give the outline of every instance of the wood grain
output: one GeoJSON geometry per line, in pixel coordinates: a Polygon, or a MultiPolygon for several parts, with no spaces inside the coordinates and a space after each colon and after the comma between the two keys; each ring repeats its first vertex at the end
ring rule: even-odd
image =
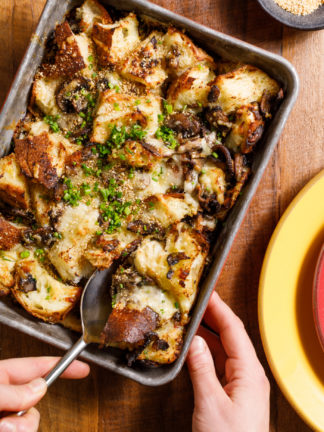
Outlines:
{"type": "MultiPolygon", "coordinates": [[[[299,32],[282,26],[270,17],[252,0],[155,0],[154,2],[201,23],[282,55],[294,64],[300,76],[301,89],[299,98],[275,152],[268,166],[230,253],[216,287],[219,293],[242,319],[256,347],[259,357],[266,369],[272,385],[271,404],[271,432],[304,432],[310,430],[297,415],[287,402],[271,376],[263,351],[258,330],[257,313],[257,299],[258,281],[263,258],[271,234],[279,218],[291,200],[306,182],[324,167],[323,152],[323,126],[324,65],[320,54],[324,48],[324,32],[299,32]]],[[[115,431],[124,432],[169,431],[190,431],[193,400],[191,385],[186,368],[171,384],[158,388],[147,388],[98,367],[92,366],[90,376],[82,381],[74,382],[61,380],[54,385],[38,407],[42,417],[40,430],[44,432],[115,431]]],[[[0,103],[2,103],[43,8],[44,0],[2,0],[0,19],[0,103]]],[[[36,355],[60,355],[61,351],[0,325],[0,358],[36,355]]]]}

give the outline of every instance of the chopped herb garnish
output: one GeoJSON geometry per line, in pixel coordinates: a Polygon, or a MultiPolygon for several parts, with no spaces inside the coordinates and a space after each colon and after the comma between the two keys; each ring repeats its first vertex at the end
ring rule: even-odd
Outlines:
{"type": "Polygon", "coordinates": [[[218,154],[215,152],[213,152],[212,155],[216,160],[218,158],[218,154]]]}
{"type": "Polygon", "coordinates": [[[164,109],[167,114],[172,114],[173,112],[173,107],[170,103],[169,105],[166,101],[163,101],[163,103],[164,109]]]}
{"type": "Polygon", "coordinates": [[[158,121],[159,123],[163,123],[165,118],[164,114],[158,114],[158,121]]]}
{"type": "Polygon", "coordinates": [[[112,307],[113,309],[116,305],[116,300],[117,294],[113,294],[115,295],[112,295],[112,307]]]}
{"type": "Polygon", "coordinates": [[[50,127],[51,130],[56,133],[60,131],[60,128],[57,122],[57,120],[61,117],[58,115],[54,116],[48,115],[49,116],[45,116],[43,119],[50,127]]]}
{"type": "Polygon", "coordinates": [[[130,179],[134,178],[134,169],[135,168],[131,167],[128,174],[128,178],[130,179]]]}
{"type": "Polygon", "coordinates": [[[68,203],[72,206],[76,206],[78,205],[80,200],[81,200],[81,195],[79,190],[74,186],[73,185],[71,179],[70,179],[66,177],[64,179],[64,185],[65,183],[67,189],[65,191],[63,196],[63,200],[68,203]]]}
{"type": "Polygon", "coordinates": [[[178,143],[177,139],[175,137],[175,132],[171,129],[166,126],[162,125],[157,130],[155,134],[156,138],[161,139],[166,143],[169,148],[174,149],[177,147],[178,143]]]}
{"type": "Polygon", "coordinates": [[[175,308],[179,309],[180,307],[178,302],[175,302],[174,304],[175,308]]]}
{"type": "Polygon", "coordinates": [[[21,252],[20,255],[20,256],[22,259],[27,258],[30,256],[30,252],[27,250],[25,250],[21,252]]]}

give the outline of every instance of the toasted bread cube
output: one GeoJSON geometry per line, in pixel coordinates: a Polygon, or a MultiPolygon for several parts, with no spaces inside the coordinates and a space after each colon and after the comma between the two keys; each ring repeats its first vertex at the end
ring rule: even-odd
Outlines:
{"type": "Polygon", "coordinates": [[[80,72],[81,75],[90,80],[93,78],[93,74],[97,69],[97,61],[95,53],[95,49],[94,44],[90,37],[89,37],[84,34],[79,34],[74,36],[85,66],[80,72]]]}
{"type": "Polygon", "coordinates": [[[19,259],[19,254],[23,249],[21,245],[18,244],[13,246],[10,250],[3,251],[2,249],[0,252],[0,297],[6,295],[10,293],[10,289],[14,286],[15,283],[14,272],[17,260],[19,259]]]}
{"type": "Polygon", "coordinates": [[[251,152],[255,144],[258,142],[262,135],[264,130],[264,121],[259,111],[257,103],[241,106],[236,112],[235,118],[235,122],[229,134],[226,138],[225,145],[235,152],[247,153],[251,152]]]}
{"type": "Polygon", "coordinates": [[[173,226],[167,236],[166,245],[159,241],[147,238],[144,240],[135,253],[134,260],[135,267],[140,274],[148,276],[155,280],[160,287],[170,292],[178,301],[184,320],[186,320],[197,293],[197,289],[200,277],[203,270],[205,261],[208,251],[208,243],[204,236],[198,233],[189,226],[182,222],[173,226]],[[171,260],[172,256],[177,257],[178,255],[179,259],[171,260]]]}
{"type": "Polygon", "coordinates": [[[7,156],[0,159],[0,199],[11,206],[15,207],[19,207],[25,209],[29,209],[30,205],[30,197],[26,177],[22,174],[21,170],[14,153],[7,156]]]}
{"type": "Polygon", "coordinates": [[[145,349],[138,357],[134,355],[134,360],[149,360],[161,364],[169,363],[175,360],[179,353],[182,342],[183,327],[180,323],[181,317],[178,304],[174,296],[169,292],[159,287],[153,280],[139,274],[133,266],[120,266],[112,280],[112,289],[114,293],[112,302],[113,310],[109,318],[102,335],[102,342],[108,345],[123,348],[134,348],[145,345],[145,349]],[[149,344],[151,331],[154,331],[154,338],[149,344]]]}
{"type": "Polygon", "coordinates": [[[41,121],[31,124],[30,134],[25,138],[21,139],[15,139],[15,155],[22,171],[26,176],[38,182],[47,188],[52,189],[57,185],[60,176],[62,176],[65,170],[65,162],[67,157],[74,152],[77,146],[72,144],[59,133],[50,133],[48,125],[41,121]]]}
{"type": "Polygon", "coordinates": [[[9,222],[0,215],[0,250],[9,250],[19,243],[22,237],[22,234],[23,228],[19,227],[14,224],[9,222]]]}
{"type": "Polygon", "coordinates": [[[211,89],[210,83],[215,77],[214,73],[205,65],[198,65],[189,69],[172,82],[168,90],[167,99],[169,103],[173,105],[173,108],[177,111],[183,110],[187,106],[196,109],[196,111],[201,111],[203,107],[207,105],[208,101],[208,95],[211,89]]]}
{"type": "Polygon", "coordinates": [[[160,327],[155,330],[155,332],[159,338],[157,342],[154,341],[147,345],[137,358],[137,360],[148,361],[158,364],[169,364],[175,361],[180,354],[183,343],[184,326],[180,325],[175,319],[164,322],[160,327]]]}
{"type": "Polygon", "coordinates": [[[55,39],[58,49],[55,58],[55,64],[43,64],[42,71],[44,75],[52,78],[56,78],[66,76],[72,76],[77,72],[85,68],[86,65],[75,36],[72,31],[68,22],[66,21],[61,24],[57,25],[55,31],[55,39]]]}
{"type": "Polygon", "coordinates": [[[220,94],[217,102],[220,106],[225,114],[229,114],[235,112],[240,107],[255,102],[260,102],[264,91],[268,91],[269,96],[275,96],[279,92],[280,88],[277,82],[271,78],[263,71],[251,65],[245,65],[231,72],[216,77],[212,84],[216,85],[220,91],[220,94]]]}
{"type": "Polygon", "coordinates": [[[134,178],[131,179],[131,186],[134,190],[138,198],[142,200],[147,200],[147,203],[150,207],[150,202],[149,197],[170,192],[173,188],[182,187],[184,180],[183,168],[179,162],[177,157],[171,164],[171,160],[166,163],[166,159],[156,163],[152,168],[154,171],[149,172],[137,170],[134,173],[134,178]]]}
{"type": "Polygon", "coordinates": [[[96,0],[86,0],[80,7],[76,9],[76,19],[80,20],[79,24],[81,31],[86,33],[91,34],[93,27],[96,23],[110,24],[113,22],[109,14],[105,8],[96,0]]]}
{"type": "Polygon", "coordinates": [[[107,345],[118,346],[122,348],[133,348],[144,345],[146,336],[155,330],[158,324],[158,316],[150,307],[145,307],[142,309],[138,309],[127,307],[121,308],[115,307],[110,314],[102,335],[102,342],[107,345]]]}
{"type": "Polygon", "coordinates": [[[67,280],[77,284],[83,277],[89,277],[93,269],[92,265],[85,258],[85,252],[88,244],[91,238],[95,233],[98,228],[97,222],[99,214],[98,210],[90,207],[81,202],[77,207],[67,207],[55,226],[56,230],[62,234],[62,239],[58,240],[49,251],[48,257],[57,270],[63,280],[67,280]]]}
{"type": "Polygon", "coordinates": [[[131,247],[132,243],[137,240],[139,236],[130,231],[127,230],[126,226],[122,226],[118,232],[111,234],[103,234],[98,237],[93,243],[94,244],[89,245],[85,253],[85,257],[94,267],[101,268],[107,268],[111,265],[114,260],[119,258],[123,251],[124,251],[131,247]]]}
{"type": "Polygon", "coordinates": [[[31,106],[36,105],[44,114],[56,116],[60,111],[60,110],[56,102],[56,93],[60,86],[62,82],[62,78],[51,78],[47,77],[42,74],[38,74],[35,78],[32,89],[31,106]]]}
{"type": "Polygon", "coordinates": [[[184,33],[173,27],[169,27],[164,39],[164,43],[166,52],[166,62],[168,71],[178,76],[179,76],[189,68],[195,67],[199,64],[203,65],[203,64],[212,69],[215,68],[214,60],[204,51],[196,46],[184,33]]]}
{"type": "Polygon", "coordinates": [[[95,24],[93,29],[92,38],[95,44],[99,63],[101,66],[106,67],[110,65],[116,65],[122,61],[140,42],[138,31],[138,21],[135,14],[131,13],[126,17],[116,23],[107,25],[99,23],[95,24]]]}
{"type": "Polygon", "coordinates": [[[152,168],[162,157],[158,150],[148,145],[144,142],[140,142],[131,140],[127,140],[123,148],[121,149],[114,149],[109,157],[109,160],[114,160],[121,161],[122,163],[131,167],[142,168],[146,170],[151,170],[152,168]]]}
{"type": "Polygon", "coordinates": [[[162,85],[167,77],[167,74],[162,64],[164,57],[163,34],[158,32],[152,32],[145,40],[141,42],[137,48],[131,53],[129,55],[125,62],[121,66],[121,72],[124,77],[130,80],[139,82],[150,88],[156,88],[162,85]]]}
{"type": "Polygon", "coordinates": [[[53,197],[51,195],[51,191],[44,186],[39,183],[30,182],[31,207],[35,216],[37,223],[43,227],[47,226],[51,224],[51,215],[59,214],[62,210],[63,204],[62,202],[56,203],[58,202],[53,201],[53,197]]]}
{"type": "Polygon", "coordinates": [[[198,203],[193,201],[187,202],[184,194],[158,194],[154,196],[148,197],[145,201],[149,203],[149,209],[148,215],[150,219],[154,218],[165,228],[174,223],[178,222],[187,216],[192,216],[196,214],[198,210],[198,203]]]}
{"type": "Polygon", "coordinates": [[[43,320],[54,323],[62,319],[73,307],[79,298],[81,293],[81,288],[76,286],[69,286],[59,281],[49,274],[45,268],[41,266],[39,262],[32,255],[25,259],[19,260],[16,267],[16,278],[15,285],[12,289],[12,292],[17,301],[30,313],[34,316],[43,320]]]}
{"type": "Polygon", "coordinates": [[[138,124],[149,133],[154,133],[158,126],[158,114],[161,113],[161,98],[151,94],[144,96],[137,97],[132,95],[117,93],[113,90],[107,90],[101,94],[96,115],[94,120],[93,133],[91,139],[92,142],[104,143],[110,136],[113,126],[119,127],[124,126],[128,127],[134,124],[138,124]]]}

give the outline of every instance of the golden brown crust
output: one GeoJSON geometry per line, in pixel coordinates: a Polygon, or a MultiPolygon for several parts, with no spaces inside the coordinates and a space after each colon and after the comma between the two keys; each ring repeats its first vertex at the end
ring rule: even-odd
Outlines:
{"type": "Polygon", "coordinates": [[[96,23],[93,27],[92,34],[92,38],[96,46],[96,51],[99,65],[104,66],[109,66],[111,62],[110,53],[110,48],[112,44],[112,39],[114,32],[114,28],[107,28],[100,25],[96,23]]]}
{"type": "Polygon", "coordinates": [[[195,79],[194,77],[190,76],[190,71],[186,71],[178,80],[174,80],[170,86],[168,92],[168,99],[172,100],[176,100],[181,92],[190,89],[195,79]]]}
{"type": "Polygon", "coordinates": [[[103,343],[107,344],[112,343],[124,343],[132,345],[141,345],[144,343],[146,335],[155,330],[158,324],[158,316],[150,307],[146,307],[142,310],[130,309],[126,308],[122,309],[113,309],[113,310],[109,317],[103,332],[103,343]]]}
{"type": "Polygon", "coordinates": [[[18,228],[11,224],[7,221],[0,215],[0,249],[3,250],[8,250],[12,248],[12,247],[20,242],[21,238],[22,230],[18,228]]]}
{"type": "Polygon", "coordinates": [[[58,51],[55,57],[55,64],[44,64],[42,70],[43,74],[49,77],[71,76],[86,66],[73,33],[68,22],[66,21],[56,27],[55,32],[55,40],[58,47],[58,51]]]}
{"type": "Polygon", "coordinates": [[[22,139],[15,139],[15,152],[17,160],[23,173],[28,177],[35,179],[40,183],[49,189],[54,188],[58,182],[58,176],[56,170],[52,165],[50,157],[47,151],[51,144],[47,133],[43,132],[41,135],[22,139]]]}
{"type": "Polygon", "coordinates": [[[16,154],[12,153],[11,154],[1,159],[0,164],[0,200],[6,203],[15,208],[18,207],[27,210],[30,206],[30,200],[27,182],[25,177],[22,174],[15,155],[16,154]]]}

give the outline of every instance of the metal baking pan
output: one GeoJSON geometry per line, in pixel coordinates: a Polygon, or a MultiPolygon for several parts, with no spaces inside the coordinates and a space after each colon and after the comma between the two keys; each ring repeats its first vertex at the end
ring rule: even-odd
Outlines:
{"type": "MultiPolygon", "coordinates": [[[[285,97],[264,135],[255,153],[251,177],[243,193],[230,213],[212,251],[212,262],[205,277],[200,286],[200,290],[185,337],[182,351],[177,361],[172,364],[153,369],[127,367],[123,359],[124,354],[120,350],[106,349],[102,350],[93,344],[82,353],[83,358],[110,370],[146,385],[155,386],[164,384],[175,378],[183,366],[189,346],[202,318],[211,294],[237,232],[281,133],[288,116],[297,97],[299,84],[298,77],[292,65],[283,58],[246,43],[203,26],[144,0],[101,0],[104,5],[126,10],[133,11],[138,14],[144,14],[166,23],[171,23],[180,28],[184,28],[197,43],[211,53],[232,60],[252,64],[262,69],[281,83],[285,93],[285,97]]],[[[32,38],[9,93],[0,116],[0,157],[8,153],[13,132],[13,126],[25,113],[33,77],[42,59],[44,52],[44,42],[57,23],[62,21],[66,12],[82,2],[74,0],[48,0],[35,33],[32,38]]],[[[62,349],[67,350],[79,336],[59,325],[53,325],[38,321],[26,313],[22,308],[15,305],[6,297],[0,300],[0,322],[62,349]]]]}

